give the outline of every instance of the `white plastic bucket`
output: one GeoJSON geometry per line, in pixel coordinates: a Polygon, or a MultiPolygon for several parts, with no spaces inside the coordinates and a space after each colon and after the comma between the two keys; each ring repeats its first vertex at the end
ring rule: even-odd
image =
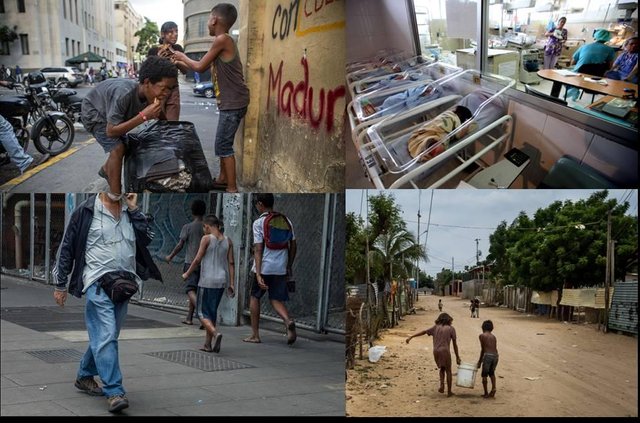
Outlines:
{"type": "Polygon", "coordinates": [[[473,388],[474,386],[477,370],[478,370],[476,365],[470,363],[466,363],[462,362],[458,367],[457,371],[456,386],[469,388],[473,388]]]}

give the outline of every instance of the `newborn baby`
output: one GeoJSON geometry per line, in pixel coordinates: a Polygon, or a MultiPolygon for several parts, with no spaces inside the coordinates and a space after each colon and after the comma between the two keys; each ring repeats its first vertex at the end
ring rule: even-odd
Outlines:
{"type": "MultiPolygon", "coordinates": [[[[468,108],[458,105],[454,109],[445,111],[414,132],[411,136],[408,143],[408,147],[411,157],[415,158],[420,156],[419,161],[426,161],[442,153],[448,148],[450,139],[446,136],[472,117],[472,113],[468,108]]],[[[455,138],[460,139],[468,132],[468,128],[464,128],[461,132],[456,134],[455,138]]]]}

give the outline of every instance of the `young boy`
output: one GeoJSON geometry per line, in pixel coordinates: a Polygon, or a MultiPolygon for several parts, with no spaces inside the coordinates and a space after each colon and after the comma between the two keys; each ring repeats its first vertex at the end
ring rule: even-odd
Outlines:
{"type": "Polygon", "coordinates": [[[241,121],[246,114],[249,101],[249,90],[244,81],[243,68],[235,42],[228,32],[237,20],[237,10],[233,5],[226,3],[221,3],[212,8],[208,23],[209,34],[214,37],[212,46],[199,62],[188,58],[184,53],[172,51],[174,63],[179,64],[181,62],[191,69],[197,72],[205,72],[210,65],[215,89],[218,108],[220,112],[215,143],[215,154],[221,159],[221,166],[220,175],[214,179],[214,187],[218,189],[224,189],[228,192],[237,192],[235,161],[233,146],[235,135],[241,121]]]}
{"type": "Polygon", "coordinates": [[[442,310],[443,306],[442,301],[443,300],[439,299],[438,306],[439,311],[442,312],[442,310]]]}
{"type": "MultiPolygon", "coordinates": [[[[184,259],[183,272],[188,270],[198,251],[199,245],[203,235],[203,218],[206,212],[206,205],[204,201],[197,199],[191,203],[192,222],[184,225],[181,230],[180,239],[170,254],[166,257],[166,261],[170,263],[175,256],[181,251],[185,244],[187,246],[184,259]]],[[[193,316],[196,305],[196,296],[200,273],[200,267],[195,268],[186,281],[186,291],[189,301],[188,317],[182,323],[188,325],[193,325],[193,316]]]]}
{"type": "Polygon", "coordinates": [[[243,342],[256,343],[261,343],[259,334],[260,302],[264,294],[268,292],[270,302],[273,308],[283,321],[286,327],[288,345],[292,345],[297,339],[295,323],[290,317],[285,302],[289,300],[287,284],[287,280],[292,274],[292,266],[297,250],[297,244],[292,224],[289,219],[283,216],[288,223],[288,240],[284,248],[269,248],[268,236],[265,232],[265,220],[274,210],[274,196],[270,193],[262,193],[256,195],[255,207],[260,214],[259,218],[255,220],[252,227],[254,243],[254,263],[252,267],[254,278],[251,289],[250,306],[252,335],[244,339],[243,342]]]}
{"type": "Polygon", "coordinates": [[[106,162],[99,170],[99,175],[108,181],[109,189],[108,195],[114,202],[122,197],[121,177],[123,160],[126,148],[123,140],[127,133],[148,120],[158,118],[162,109],[164,101],[172,89],[177,83],[177,68],[167,59],[154,56],[148,58],[142,63],[139,74],[139,81],[120,78],[110,79],[103,81],[90,91],[82,102],[82,122],[87,131],[91,133],[109,156],[106,162]]]}
{"type": "Polygon", "coordinates": [[[406,338],[405,342],[408,344],[412,338],[426,334],[433,337],[433,354],[437,365],[440,370],[440,388],[437,392],[444,393],[444,377],[446,372],[447,379],[448,397],[453,395],[451,390],[452,384],[452,370],[451,355],[449,346],[452,340],[457,364],[460,365],[461,361],[458,351],[456,332],[452,325],[453,318],[446,313],[441,313],[435,322],[435,326],[425,330],[418,332],[406,338]]]}
{"type": "Polygon", "coordinates": [[[192,272],[202,263],[198,285],[198,299],[197,303],[198,315],[206,330],[205,343],[201,351],[219,353],[222,335],[216,328],[218,306],[224,293],[226,285],[230,297],[234,297],[234,278],[235,272],[234,265],[233,246],[231,240],[221,233],[219,219],[213,215],[208,215],[202,220],[205,234],[201,240],[197,255],[186,272],[182,276],[186,281],[192,272]]]}
{"type": "Polygon", "coordinates": [[[482,364],[482,370],[481,374],[484,391],[483,398],[491,398],[495,396],[496,388],[495,370],[498,363],[497,338],[492,334],[493,324],[491,320],[487,320],[483,322],[482,327],[483,333],[479,337],[481,348],[480,357],[477,365],[479,369],[482,364]],[[490,376],[492,387],[490,393],[487,392],[487,376],[490,376]]]}

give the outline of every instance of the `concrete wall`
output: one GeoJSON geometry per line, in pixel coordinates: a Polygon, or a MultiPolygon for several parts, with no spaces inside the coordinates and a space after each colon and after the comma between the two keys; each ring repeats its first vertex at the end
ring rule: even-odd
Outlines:
{"type": "Polygon", "coordinates": [[[242,0],[240,6],[240,46],[247,82],[251,91],[251,102],[245,124],[243,140],[237,139],[238,175],[243,185],[252,186],[259,191],[290,192],[326,192],[341,191],[344,187],[344,160],[345,100],[346,90],[344,76],[346,49],[344,0],[280,0],[252,1],[242,0]]]}

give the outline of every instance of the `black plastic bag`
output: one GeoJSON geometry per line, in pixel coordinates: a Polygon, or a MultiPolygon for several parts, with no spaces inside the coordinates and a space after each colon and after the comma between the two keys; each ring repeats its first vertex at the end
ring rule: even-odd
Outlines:
{"type": "Polygon", "coordinates": [[[138,130],[127,133],[127,151],[124,162],[124,183],[126,192],[140,192],[144,191],[159,192],[207,192],[213,189],[212,177],[194,124],[190,122],[176,121],[163,121],[159,120],[142,125],[138,130]]]}

